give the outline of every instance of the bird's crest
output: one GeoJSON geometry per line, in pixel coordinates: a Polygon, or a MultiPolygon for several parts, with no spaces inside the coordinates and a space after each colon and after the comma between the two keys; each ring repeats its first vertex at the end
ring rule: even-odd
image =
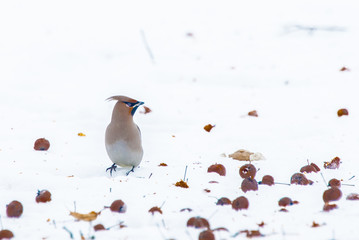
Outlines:
{"type": "Polygon", "coordinates": [[[125,96],[119,95],[115,96],[112,96],[106,99],[106,101],[111,101],[113,100],[125,102],[135,102],[133,103],[137,102],[136,100],[125,96]]]}

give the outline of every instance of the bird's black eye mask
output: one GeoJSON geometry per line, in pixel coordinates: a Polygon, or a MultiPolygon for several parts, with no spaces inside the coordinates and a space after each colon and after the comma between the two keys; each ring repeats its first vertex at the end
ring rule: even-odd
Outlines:
{"type": "Polygon", "coordinates": [[[125,103],[127,107],[132,108],[131,113],[132,117],[134,115],[137,109],[140,105],[144,104],[144,102],[136,101],[138,102],[131,102],[123,101],[123,103],[125,103]]]}
{"type": "Polygon", "coordinates": [[[134,107],[137,103],[138,105],[138,102],[134,102],[133,104],[133,102],[129,102],[123,101],[123,104],[124,102],[127,106],[128,107],[134,107]]]}

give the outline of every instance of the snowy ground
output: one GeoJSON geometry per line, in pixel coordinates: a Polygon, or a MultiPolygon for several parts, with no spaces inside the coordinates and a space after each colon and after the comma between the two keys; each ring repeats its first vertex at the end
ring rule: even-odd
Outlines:
{"type": "Polygon", "coordinates": [[[207,218],[212,228],[225,227],[228,231],[215,231],[216,239],[246,239],[245,234],[232,237],[240,230],[260,230],[265,239],[358,239],[359,202],[345,200],[348,193],[359,192],[358,146],[359,142],[359,73],[359,36],[358,5],[356,1],[222,1],[106,1],[0,1],[0,211],[2,227],[11,230],[17,239],[72,239],[63,226],[73,233],[73,239],[81,239],[80,232],[87,238],[93,236],[97,239],[197,239],[201,230],[186,227],[187,220],[195,215],[207,218]],[[114,103],[103,101],[111,95],[126,95],[145,102],[154,111],[149,114],[136,113],[135,120],[142,130],[145,155],[140,167],[127,177],[124,168],[111,177],[104,170],[112,164],[104,149],[104,131],[110,119],[114,103]],[[309,161],[316,163],[327,181],[334,177],[356,186],[342,186],[343,197],[337,202],[339,209],[324,213],[322,195],[327,188],[319,173],[306,174],[315,183],[311,186],[259,186],[259,191],[243,193],[240,187],[242,180],[237,171],[245,163],[222,157],[239,149],[263,153],[267,160],[253,163],[259,170],[256,180],[269,173],[278,182],[290,183],[290,177],[309,161]],[[80,213],[99,211],[117,199],[121,199],[127,204],[127,213],[119,214],[104,210],[91,225],[102,223],[106,228],[123,223],[125,228],[114,227],[107,231],[94,232],[88,222],[76,222],[69,212],[75,210],[80,213]],[[229,206],[215,205],[218,198],[227,197],[232,200],[240,196],[248,197],[250,203],[249,210],[235,211],[229,206]],[[18,219],[6,217],[6,205],[13,200],[19,200],[24,206],[24,214],[18,219]],[[51,203],[37,204],[35,198],[38,189],[47,189],[53,194],[51,203]],[[278,200],[286,195],[300,204],[288,207],[289,212],[279,212],[278,200]],[[46,137],[52,145],[47,152],[34,151],[33,144],[40,137],[46,137]],[[338,170],[323,170],[323,163],[339,155],[343,163],[338,170]],[[207,168],[216,162],[226,166],[227,175],[222,177],[214,173],[207,173],[207,168]],[[173,185],[184,177],[186,165],[189,189],[184,189],[173,185]],[[348,108],[349,116],[340,118],[336,115],[338,108],[348,108]],[[163,215],[147,212],[152,206],[162,206],[163,215]],[[209,134],[202,128],[208,123],[217,125],[209,134]],[[250,110],[257,110],[259,118],[246,116],[250,110]],[[179,212],[184,208],[191,208],[193,212],[179,212]],[[321,227],[311,228],[314,220],[321,227]],[[339,71],[344,65],[351,71],[339,71]],[[167,163],[168,167],[159,167],[159,163],[167,163]],[[78,136],[79,131],[85,133],[85,137],[78,136]],[[263,221],[264,227],[257,226],[263,221]]]}

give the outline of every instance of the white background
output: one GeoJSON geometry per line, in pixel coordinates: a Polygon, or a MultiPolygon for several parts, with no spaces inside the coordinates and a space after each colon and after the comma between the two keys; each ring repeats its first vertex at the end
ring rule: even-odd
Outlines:
{"type": "MultiPolygon", "coordinates": [[[[186,227],[187,220],[195,215],[207,218],[212,228],[225,227],[228,231],[215,231],[216,239],[230,239],[240,230],[260,230],[266,239],[358,239],[359,202],[347,201],[346,196],[352,192],[358,192],[359,176],[349,179],[358,174],[359,114],[359,60],[359,33],[358,4],[354,1],[260,1],[65,1],[19,1],[0,1],[0,213],[3,228],[12,230],[16,239],[71,239],[64,226],[73,233],[74,239],[80,239],[80,231],[87,238],[94,235],[96,239],[197,239],[201,230],[186,227]],[[119,170],[111,177],[104,170],[112,164],[104,149],[104,131],[110,120],[114,102],[103,101],[113,95],[126,95],[144,102],[154,111],[146,115],[136,112],[135,119],[142,132],[145,155],[140,167],[126,178],[126,169],[119,170]],[[315,183],[311,186],[259,186],[259,191],[243,193],[240,188],[242,180],[237,172],[244,163],[223,157],[239,149],[263,153],[267,160],[253,163],[259,170],[256,180],[269,173],[278,182],[290,183],[290,177],[309,161],[318,164],[327,182],[334,177],[356,186],[342,186],[343,198],[337,202],[339,209],[324,213],[322,195],[327,188],[319,172],[307,174],[315,183]],[[113,227],[109,230],[95,233],[88,222],[77,222],[68,214],[75,209],[81,213],[99,211],[117,199],[121,199],[127,204],[127,213],[119,214],[104,210],[92,224],[102,223],[106,228],[123,222],[126,228],[113,227]],[[229,206],[215,206],[217,199],[224,196],[233,199],[245,195],[250,201],[249,210],[235,211],[229,206]],[[18,220],[6,217],[6,205],[13,200],[21,201],[25,211],[18,220]],[[48,189],[52,194],[52,202],[37,205],[35,197],[38,189],[48,189]],[[288,207],[289,213],[279,212],[278,200],[286,195],[300,204],[288,207]],[[47,153],[33,150],[35,139],[46,137],[51,145],[47,153]],[[227,175],[222,177],[214,173],[207,173],[207,168],[216,162],[226,166],[227,175]],[[324,170],[323,163],[339,156],[343,162],[338,170],[324,170]],[[182,189],[173,185],[183,178],[186,165],[189,189],[182,189]],[[162,205],[163,215],[148,213],[149,208],[162,205]],[[349,116],[339,118],[336,114],[339,108],[348,108],[349,116]],[[203,126],[209,123],[217,125],[210,133],[204,131],[203,126]],[[257,110],[259,118],[246,116],[250,110],[257,110]],[[313,220],[322,226],[311,229],[313,220]],[[183,208],[192,208],[192,212],[179,212],[183,208]],[[345,65],[350,71],[339,71],[345,65]],[[86,133],[85,137],[76,136],[80,132],[86,133]],[[162,162],[169,167],[157,167],[162,162]],[[257,227],[264,220],[265,227],[257,227]],[[219,184],[209,184],[213,179],[219,184]]],[[[246,234],[241,234],[233,239],[244,239],[246,234]]]]}

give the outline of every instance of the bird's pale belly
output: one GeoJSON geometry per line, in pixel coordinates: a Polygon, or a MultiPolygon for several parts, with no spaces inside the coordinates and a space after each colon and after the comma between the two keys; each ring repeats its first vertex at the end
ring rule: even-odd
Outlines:
{"type": "Polygon", "coordinates": [[[106,144],[106,149],[109,156],[113,163],[115,163],[120,166],[124,167],[125,166],[132,166],[137,167],[140,163],[142,159],[143,155],[143,151],[142,149],[138,150],[139,149],[135,150],[131,148],[123,141],[116,141],[115,143],[111,144],[106,144]]]}

